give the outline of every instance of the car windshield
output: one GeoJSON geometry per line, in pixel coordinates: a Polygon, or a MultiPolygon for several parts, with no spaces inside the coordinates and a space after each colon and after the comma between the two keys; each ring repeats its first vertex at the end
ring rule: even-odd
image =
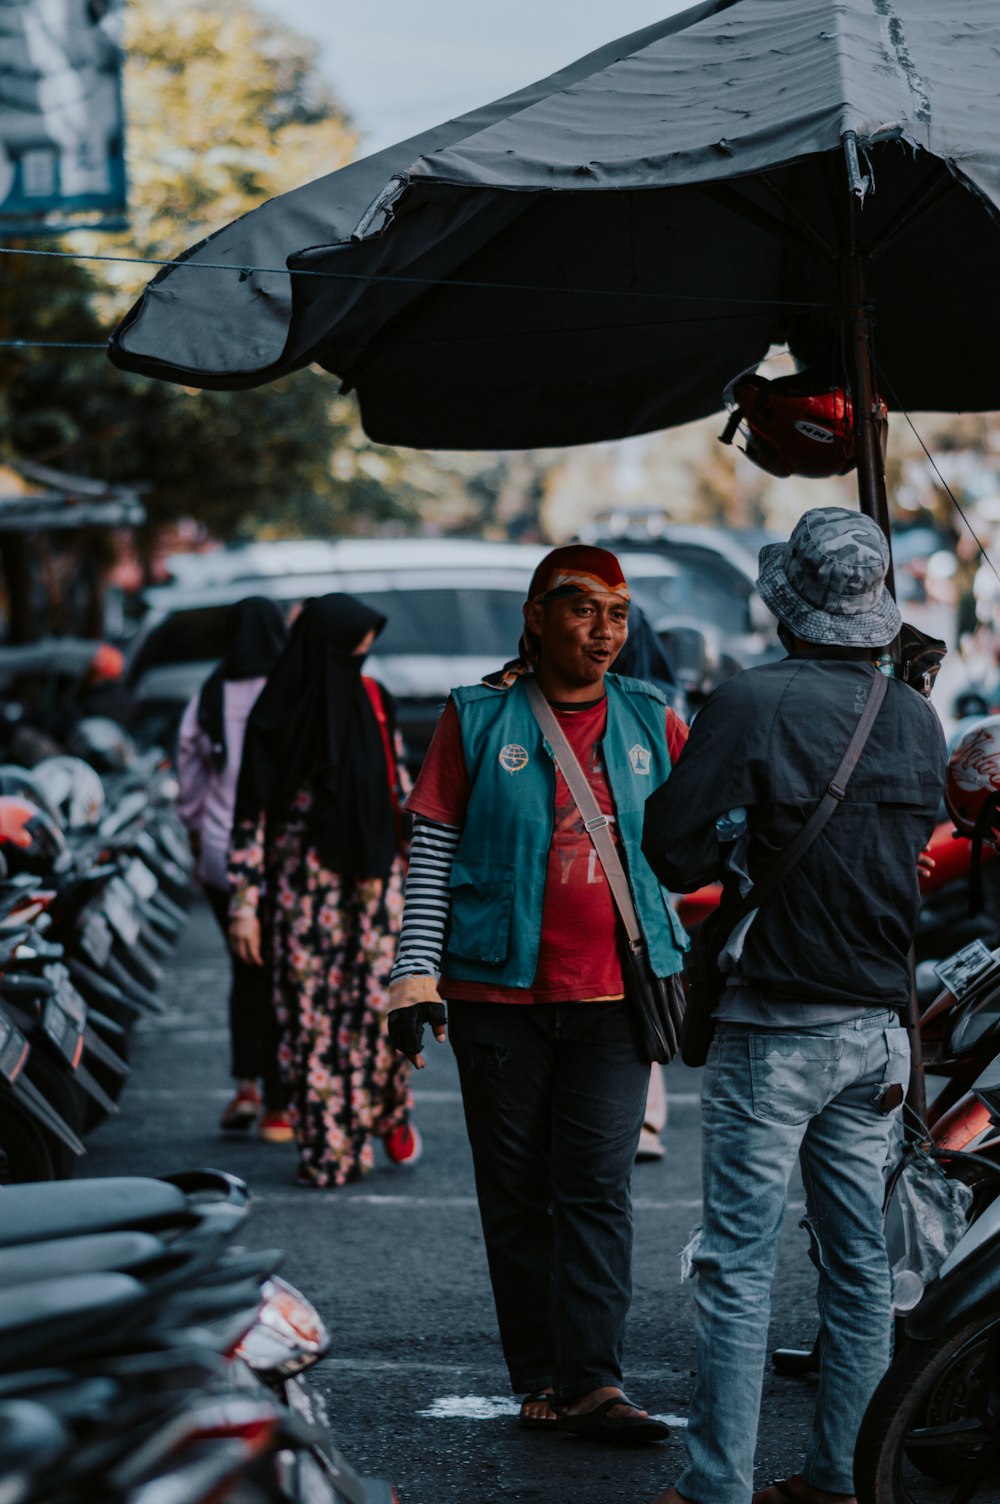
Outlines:
{"type": "MultiPolygon", "coordinates": [[[[387,617],[387,624],[376,644],[374,654],[381,657],[403,655],[495,657],[499,663],[515,655],[522,625],[521,606],[523,590],[475,588],[359,590],[352,592],[387,617]]],[[[137,666],[140,672],[171,663],[214,661],[222,656],[225,644],[225,626],[228,604],[177,610],[156,628],[142,648],[137,666]]]]}
{"type": "Polygon", "coordinates": [[[515,655],[522,624],[521,605],[524,593],[518,590],[468,589],[357,591],[358,596],[387,617],[387,624],[373,648],[374,656],[409,655],[498,657],[499,662],[515,655]]]}
{"type": "Polygon", "coordinates": [[[632,597],[654,624],[665,617],[695,618],[709,622],[723,634],[741,635],[752,629],[749,613],[750,584],[736,569],[707,550],[684,549],[669,553],[670,572],[655,569],[656,556],[649,561],[647,574],[641,561],[631,562],[626,572],[632,597]]]}

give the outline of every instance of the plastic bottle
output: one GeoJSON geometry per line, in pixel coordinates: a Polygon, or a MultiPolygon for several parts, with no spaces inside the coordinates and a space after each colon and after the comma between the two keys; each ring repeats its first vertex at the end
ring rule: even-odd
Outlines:
{"type": "Polygon", "coordinates": [[[718,818],[715,824],[717,838],[720,844],[728,844],[737,840],[747,831],[747,817],[746,808],[738,807],[730,810],[718,818]]]}

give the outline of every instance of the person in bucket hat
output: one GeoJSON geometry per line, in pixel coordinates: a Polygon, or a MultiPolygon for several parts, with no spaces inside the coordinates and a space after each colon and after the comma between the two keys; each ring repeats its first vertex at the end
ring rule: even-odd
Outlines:
{"type": "Polygon", "coordinates": [[[845,508],[815,508],[802,516],[787,543],[766,545],[760,552],[757,592],[785,628],[807,643],[838,644],[847,647],[882,649],[894,640],[902,624],[897,606],[885,584],[890,559],[888,542],[875,520],[845,508]]]}
{"type": "MultiPolygon", "coordinates": [[[[929,701],[901,680],[893,678],[839,806],[788,875],[724,944],[719,967],[725,978],[703,1080],[703,1221],[687,1251],[696,1289],[698,1370],[685,1439],[688,1465],[656,1504],[854,1504],[852,1461],[858,1425],[890,1356],[890,1276],[882,1228],[883,1170],[909,1074],[908,1040],[899,1017],[910,996],[908,954],[918,911],[917,860],[934,825],[945,772],[944,735],[929,701]],[[819,1271],[820,1373],[813,1427],[800,1471],[754,1494],[754,1455],[765,1361],[771,1284],[788,1183],[797,1158],[802,1166],[809,1229],[819,1271]]],[[[723,911],[796,836],[837,771],[874,682],[876,657],[896,638],[901,618],[886,584],[890,548],[874,521],[844,508],[816,508],[803,515],[787,542],[762,549],[757,590],[777,618],[787,658],[740,672],[709,696],[670,779],[647,802],[643,850],[658,878],[677,891],[722,879],[723,911]]]]}

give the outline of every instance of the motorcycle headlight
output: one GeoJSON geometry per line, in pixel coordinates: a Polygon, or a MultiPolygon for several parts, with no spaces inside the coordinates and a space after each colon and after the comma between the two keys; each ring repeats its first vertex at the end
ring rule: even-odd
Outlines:
{"type": "Polygon", "coordinates": [[[255,1372],[270,1372],[287,1378],[319,1361],[329,1351],[330,1341],[328,1330],[314,1306],[291,1284],[276,1276],[265,1281],[262,1287],[262,1305],[256,1321],[237,1346],[236,1353],[255,1372]]]}

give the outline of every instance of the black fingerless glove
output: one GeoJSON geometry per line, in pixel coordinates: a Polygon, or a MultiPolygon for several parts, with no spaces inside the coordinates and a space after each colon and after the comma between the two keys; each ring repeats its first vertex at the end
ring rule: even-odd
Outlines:
{"type": "Polygon", "coordinates": [[[432,1029],[446,1025],[446,1008],[443,1002],[423,1002],[389,1011],[387,1025],[389,1039],[394,1048],[409,1057],[414,1057],[422,1052],[424,1026],[428,1024],[432,1029]]]}

